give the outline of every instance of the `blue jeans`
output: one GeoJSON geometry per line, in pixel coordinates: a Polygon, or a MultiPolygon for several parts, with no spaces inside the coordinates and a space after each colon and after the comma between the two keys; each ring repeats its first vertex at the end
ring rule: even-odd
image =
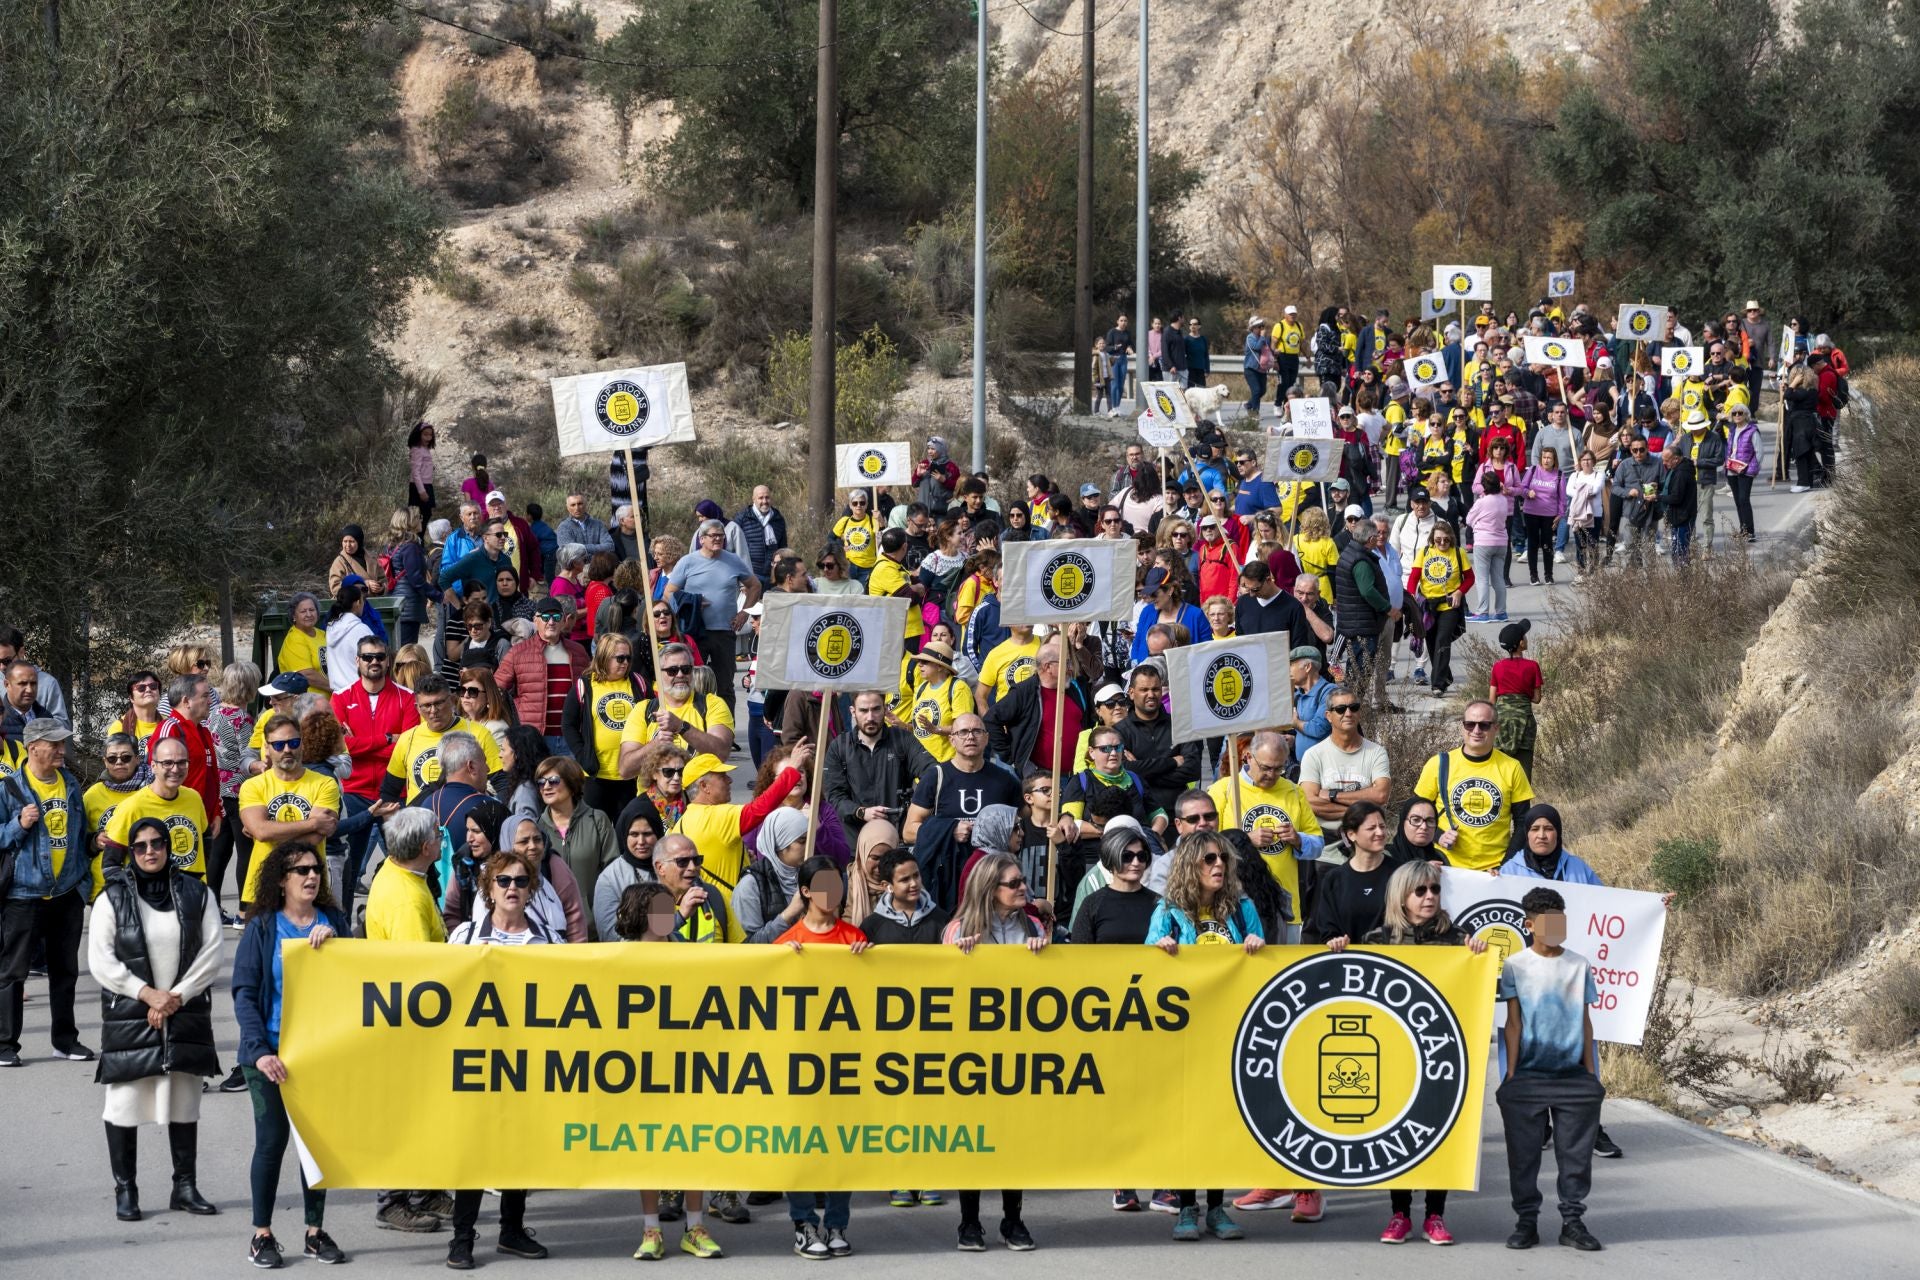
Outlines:
{"type": "Polygon", "coordinates": [[[1112,357],[1109,399],[1111,408],[1118,408],[1125,397],[1128,371],[1128,356],[1123,353],[1112,357]]]}
{"type": "Polygon", "coordinates": [[[814,1207],[815,1191],[797,1192],[789,1191],[787,1195],[790,1219],[796,1224],[809,1224],[826,1229],[845,1229],[850,1223],[851,1191],[824,1192],[826,1204],[823,1224],[814,1207]]]}
{"type": "Polygon", "coordinates": [[[1261,402],[1264,396],[1267,383],[1267,375],[1256,368],[1245,368],[1243,371],[1248,387],[1249,394],[1246,403],[1246,410],[1249,416],[1257,419],[1261,402]]]}
{"type": "Polygon", "coordinates": [[[1689,562],[1691,541],[1694,529],[1692,524],[1670,526],[1670,543],[1672,558],[1675,565],[1683,565],[1689,562]]]}
{"type": "Polygon", "coordinates": [[[328,872],[340,909],[350,917],[354,899],[355,887],[366,864],[370,847],[378,828],[370,813],[371,801],[343,790],[343,809],[334,836],[327,841],[328,872]]]}

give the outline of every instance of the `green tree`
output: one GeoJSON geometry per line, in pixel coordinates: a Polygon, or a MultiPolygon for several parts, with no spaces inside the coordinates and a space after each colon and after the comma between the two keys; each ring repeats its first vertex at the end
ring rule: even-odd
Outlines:
{"type": "MultiPolygon", "coordinates": [[[[692,209],[770,200],[800,209],[812,203],[818,8],[805,0],[657,0],[608,39],[590,77],[624,121],[641,104],[670,103],[680,123],[671,137],[648,148],[644,158],[663,192],[692,209]]],[[[964,7],[911,0],[867,0],[840,11],[838,51],[841,194],[850,209],[930,214],[964,181],[972,115],[972,30],[964,7]]]]}
{"type": "Polygon", "coordinates": [[[55,673],[84,685],[145,654],[211,597],[221,568],[259,564],[281,537],[302,535],[367,465],[366,412],[395,374],[380,345],[397,326],[411,277],[429,268],[440,234],[435,213],[379,139],[393,108],[387,80],[397,45],[383,5],[367,0],[308,0],[294,7],[253,0],[101,0],[82,7],[51,2],[0,13],[0,325],[0,440],[5,442],[9,497],[0,507],[0,608],[55,673]]]}

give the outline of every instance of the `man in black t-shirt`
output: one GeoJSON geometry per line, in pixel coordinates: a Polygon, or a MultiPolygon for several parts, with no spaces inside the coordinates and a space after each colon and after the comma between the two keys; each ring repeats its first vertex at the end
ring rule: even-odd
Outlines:
{"type": "Polygon", "coordinates": [[[956,842],[965,846],[971,842],[973,820],[986,805],[1003,804],[1018,809],[1022,801],[1020,784],[1010,770],[987,757],[987,732],[984,720],[976,714],[958,716],[949,732],[955,756],[922,775],[916,784],[902,831],[903,842],[914,843],[927,820],[938,816],[955,822],[953,835],[956,842]]]}

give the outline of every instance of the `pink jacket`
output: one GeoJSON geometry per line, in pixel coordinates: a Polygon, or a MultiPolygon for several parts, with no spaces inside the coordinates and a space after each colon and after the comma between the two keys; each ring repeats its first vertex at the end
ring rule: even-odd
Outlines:
{"type": "Polygon", "coordinates": [[[1505,493],[1493,495],[1484,495],[1476,499],[1463,521],[1473,534],[1473,547],[1505,547],[1508,543],[1507,524],[1512,508],[1511,499],[1505,493]]]}
{"type": "MultiPolygon", "coordinates": [[[[534,728],[544,736],[558,736],[561,731],[558,711],[549,719],[545,642],[537,634],[515,644],[509,649],[496,674],[496,682],[503,693],[512,698],[519,721],[534,728]]],[[[563,638],[562,643],[566,650],[571,667],[568,684],[582,675],[590,661],[586,649],[571,640],[563,638]]]]}

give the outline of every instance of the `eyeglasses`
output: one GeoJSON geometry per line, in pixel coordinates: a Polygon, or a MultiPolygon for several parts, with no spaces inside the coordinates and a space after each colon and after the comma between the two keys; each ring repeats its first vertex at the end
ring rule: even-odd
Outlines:
{"type": "Polygon", "coordinates": [[[691,665],[677,665],[675,666],[665,666],[661,668],[662,674],[670,676],[683,676],[690,675],[693,669],[691,665]]]}
{"type": "Polygon", "coordinates": [[[1045,786],[1037,786],[1031,789],[1026,793],[1030,796],[1041,795],[1049,795],[1053,794],[1053,789],[1050,784],[1045,786]]]}
{"type": "Polygon", "coordinates": [[[1496,726],[1496,722],[1492,720],[1463,720],[1463,728],[1468,732],[1492,732],[1496,726]]]}
{"type": "Polygon", "coordinates": [[[1424,828],[1435,826],[1437,820],[1431,817],[1423,816],[1410,816],[1405,819],[1407,827],[1424,828]]]}
{"type": "Polygon", "coordinates": [[[461,687],[461,697],[479,697],[484,695],[485,691],[483,687],[476,685],[465,685],[461,687]]]}
{"type": "Polygon", "coordinates": [[[998,887],[1001,889],[1025,889],[1027,885],[1026,879],[1022,876],[1009,880],[999,882],[998,887]]]}
{"type": "Polygon", "coordinates": [[[536,781],[536,786],[541,790],[564,785],[564,779],[557,775],[550,774],[539,777],[536,781]]]}
{"type": "Polygon", "coordinates": [[[969,737],[985,735],[987,731],[983,728],[965,728],[963,729],[954,729],[950,731],[950,736],[957,737],[969,737]]]}
{"type": "MultiPolygon", "coordinates": [[[[153,767],[157,770],[185,770],[189,767],[187,760],[168,760],[164,761],[154,760],[153,767]]],[[[298,745],[297,739],[294,745],[298,745]]]]}
{"type": "Polygon", "coordinates": [[[1145,848],[1140,846],[1131,846],[1122,853],[1119,860],[1122,865],[1134,862],[1145,864],[1150,863],[1152,857],[1145,848]]]}
{"type": "Polygon", "coordinates": [[[1357,714],[1360,708],[1358,703],[1336,705],[1329,705],[1327,710],[1330,715],[1357,714]]]}
{"type": "Polygon", "coordinates": [[[298,750],[302,745],[303,738],[296,736],[271,741],[266,744],[269,750],[289,751],[298,750]]]}
{"type": "Polygon", "coordinates": [[[677,857],[668,860],[672,865],[683,870],[691,868],[697,868],[703,865],[703,856],[697,854],[677,857]]]}
{"type": "Polygon", "coordinates": [[[1217,852],[1208,852],[1201,855],[1201,862],[1205,865],[1210,866],[1222,863],[1224,860],[1224,856],[1217,852]]]}
{"type": "Polygon", "coordinates": [[[322,873],[319,864],[300,864],[288,868],[287,874],[291,875],[308,876],[318,876],[322,873]]]}
{"type": "Polygon", "coordinates": [[[134,763],[136,756],[130,755],[112,755],[104,757],[104,763],[108,765],[122,765],[134,763]]]}
{"type": "Polygon", "coordinates": [[[170,846],[168,841],[160,839],[149,839],[132,842],[131,849],[136,852],[150,851],[161,852],[170,852],[170,846]]]}
{"type": "Polygon", "coordinates": [[[494,886],[504,889],[509,888],[527,888],[531,883],[531,875],[524,874],[516,875],[498,874],[493,877],[494,886]]]}
{"type": "Polygon", "coordinates": [[[677,777],[682,776],[685,767],[665,767],[659,768],[656,772],[657,776],[672,777],[677,777]]]}

